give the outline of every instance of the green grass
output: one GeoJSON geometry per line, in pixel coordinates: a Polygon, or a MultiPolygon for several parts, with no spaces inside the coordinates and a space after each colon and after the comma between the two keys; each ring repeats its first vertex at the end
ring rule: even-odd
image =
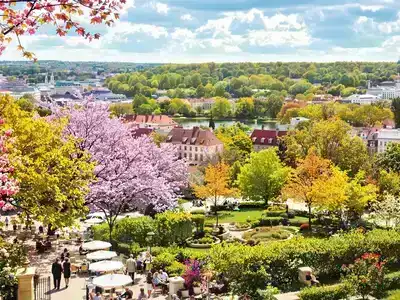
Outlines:
{"type": "Polygon", "coordinates": [[[290,237],[291,233],[284,227],[278,226],[276,227],[257,227],[257,228],[245,233],[244,234],[243,238],[247,240],[253,240],[261,242],[265,242],[279,240],[284,240],[290,237]]]}
{"type": "Polygon", "coordinates": [[[389,296],[385,299],[390,300],[400,300],[400,290],[394,290],[389,292],[389,296]]]}
{"type": "MultiPolygon", "coordinates": [[[[263,209],[243,209],[239,211],[220,211],[218,212],[219,218],[219,222],[222,223],[242,222],[246,222],[249,218],[251,221],[256,220],[261,217],[264,211],[263,209]]],[[[211,216],[206,218],[206,223],[211,223],[211,224],[215,223],[216,220],[215,216],[211,216]]]]}

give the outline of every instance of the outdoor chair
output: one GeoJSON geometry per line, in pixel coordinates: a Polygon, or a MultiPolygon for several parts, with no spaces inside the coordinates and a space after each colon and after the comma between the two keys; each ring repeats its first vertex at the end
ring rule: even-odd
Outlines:
{"type": "Polygon", "coordinates": [[[80,273],[88,273],[88,265],[86,264],[84,265],[82,265],[80,269],[80,273]]]}
{"type": "Polygon", "coordinates": [[[79,269],[76,265],[72,264],[71,265],[71,276],[74,275],[76,277],[79,270],[79,269]]]}

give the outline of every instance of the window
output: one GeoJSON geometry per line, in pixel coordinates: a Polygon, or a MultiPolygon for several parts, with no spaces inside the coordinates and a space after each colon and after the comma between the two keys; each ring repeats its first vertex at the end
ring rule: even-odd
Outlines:
{"type": "Polygon", "coordinates": [[[198,147],[195,147],[195,152],[197,152],[198,151],[198,147]]]}
{"type": "Polygon", "coordinates": [[[184,146],[184,150],[187,150],[187,146],[184,146]]]}
{"type": "Polygon", "coordinates": [[[184,157],[187,158],[187,153],[184,153],[184,157]]]}
{"type": "Polygon", "coordinates": [[[196,152],[194,160],[197,161],[198,159],[198,154],[196,152]]]}
{"type": "Polygon", "coordinates": [[[269,138],[268,141],[269,144],[272,144],[273,139],[271,138],[269,138]]]}
{"type": "Polygon", "coordinates": [[[200,161],[203,161],[203,154],[201,154],[200,157],[200,161]]]}
{"type": "Polygon", "coordinates": [[[265,141],[265,138],[261,138],[261,143],[262,145],[265,141]]]}
{"type": "Polygon", "coordinates": [[[189,153],[189,159],[192,159],[192,153],[189,153]]]}

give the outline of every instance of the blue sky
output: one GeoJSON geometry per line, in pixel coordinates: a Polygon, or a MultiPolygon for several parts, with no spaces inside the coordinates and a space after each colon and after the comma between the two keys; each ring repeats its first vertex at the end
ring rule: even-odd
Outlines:
{"type": "MultiPolygon", "coordinates": [[[[61,39],[54,34],[54,28],[44,27],[36,36],[23,38],[22,42],[29,50],[34,51],[39,59],[151,62],[172,62],[181,63],[215,61],[219,62],[226,61],[238,62],[243,61],[328,61],[351,60],[374,61],[397,61],[400,56],[400,0],[394,0],[248,0],[128,0],[120,20],[112,27],[98,27],[94,29],[83,17],[81,20],[83,25],[103,34],[101,40],[90,43],[73,34],[61,39]]],[[[10,47],[1,59],[17,59],[21,58],[14,48],[10,47]]]]}

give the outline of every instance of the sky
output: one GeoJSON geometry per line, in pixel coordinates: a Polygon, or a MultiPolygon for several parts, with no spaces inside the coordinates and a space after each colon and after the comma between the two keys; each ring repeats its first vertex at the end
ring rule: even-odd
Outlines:
{"type": "MultiPolygon", "coordinates": [[[[160,63],[229,62],[311,61],[321,62],[332,61],[397,61],[400,57],[400,0],[214,0],[127,0],[120,19],[112,27],[102,26],[94,27],[87,23],[87,19],[81,17],[81,24],[93,32],[98,32],[103,36],[97,41],[89,42],[73,33],[65,37],[57,37],[53,27],[45,26],[34,36],[24,36],[21,41],[28,51],[33,51],[39,59],[49,59],[79,61],[119,61],[160,63]]],[[[20,60],[21,56],[12,44],[0,58],[4,60],[20,60]]]]}

